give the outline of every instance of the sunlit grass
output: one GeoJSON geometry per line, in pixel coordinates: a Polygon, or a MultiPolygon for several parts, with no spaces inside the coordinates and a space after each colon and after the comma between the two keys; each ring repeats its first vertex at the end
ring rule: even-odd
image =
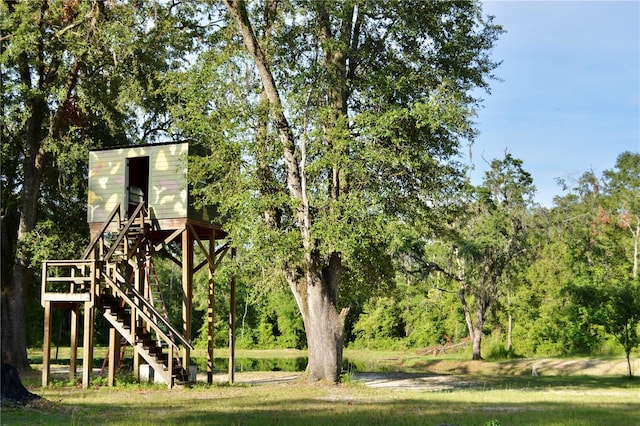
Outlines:
{"type": "MultiPolygon", "coordinates": [[[[94,380],[90,389],[84,390],[64,377],[56,379],[51,387],[40,388],[40,372],[36,369],[20,376],[24,384],[47,400],[26,408],[3,408],[0,417],[1,424],[47,424],[170,425],[174,424],[241,425],[327,425],[331,424],[370,425],[478,425],[482,426],[531,425],[640,425],[640,380],[629,380],[618,374],[602,376],[568,375],[545,375],[537,377],[518,372],[517,362],[532,362],[540,360],[517,360],[508,368],[508,362],[476,362],[467,374],[454,374],[453,368],[469,364],[453,358],[419,357],[414,352],[390,351],[385,352],[346,350],[344,356],[363,368],[370,365],[373,371],[418,371],[442,374],[452,386],[444,390],[385,387],[374,388],[366,386],[356,371],[347,373],[345,383],[339,385],[309,384],[295,374],[282,372],[264,373],[238,372],[236,385],[217,384],[209,385],[199,383],[192,387],[167,390],[165,386],[142,385],[121,379],[115,388],[106,387],[104,380],[94,380]],[[495,374],[506,370],[508,374],[495,374]]],[[[237,351],[238,358],[295,359],[306,356],[306,352],[291,350],[270,350],[266,351],[237,351]]],[[[59,363],[68,366],[68,349],[60,348],[59,363]]],[[[98,347],[94,366],[101,363],[104,351],[98,347]]],[[[228,354],[224,348],[215,352],[215,356],[225,358],[228,354]]],[[[41,358],[42,354],[36,350],[28,354],[33,359],[41,358]]],[[[206,352],[197,350],[191,355],[206,358],[206,352]]]]}
{"type": "Polygon", "coordinates": [[[295,381],[286,383],[253,385],[241,384],[235,386],[205,385],[169,390],[163,388],[134,385],[111,388],[96,386],[86,390],[73,386],[55,386],[44,389],[34,389],[51,403],[27,409],[2,408],[2,424],[106,424],[112,425],[197,424],[266,424],[298,424],[313,425],[336,424],[396,424],[519,425],[635,425],[640,423],[640,409],[637,402],[640,395],[640,383],[619,378],[605,381],[599,386],[581,378],[574,378],[574,382],[546,380],[543,387],[535,385],[532,380],[517,382],[497,378],[492,382],[474,389],[443,392],[367,388],[363,383],[355,382],[334,386],[295,381]]]}

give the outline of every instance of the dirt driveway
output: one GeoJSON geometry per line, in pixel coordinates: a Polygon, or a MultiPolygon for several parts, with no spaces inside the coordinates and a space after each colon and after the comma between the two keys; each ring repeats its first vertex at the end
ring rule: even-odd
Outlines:
{"type": "MultiPolygon", "coordinates": [[[[351,375],[351,380],[373,388],[391,388],[402,390],[449,391],[485,386],[482,376],[516,376],[531,375],[534,365],[539,376],[579,375],[602,376],[623,376],[627,374],[626,360],[586,359],[567,360],[557,359],[527,359],[498,362],[441,360],[435,360],[423,366],[424,372],[356,372],[351,375]]],[[[293,382],[301,379],[302,373],[278,371],[274,372],[240,372],[235,375],[235,383],[256,385],[293,382]]],[[[640,374],[640,359],[634,359],[631,364],[635,374],[640,374]]],[[[226,382],[228,378],[227,374],[214,375],[215,381],[226,382]]]]}

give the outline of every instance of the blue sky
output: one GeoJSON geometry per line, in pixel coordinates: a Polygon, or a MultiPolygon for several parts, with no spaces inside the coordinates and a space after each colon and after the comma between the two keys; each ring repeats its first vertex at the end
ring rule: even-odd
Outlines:
{"type": "Polygon", "coordinates": [[[472,162],[475,168],[471,175],[473,184],[480,183],[491,159],[503,157],[505,150],[524,161],[524,168],[532,174],[537,190],[537,201],[544,206],[551,206],[553,197],[563,193],[555,178],[561,178],[571,182],[590,169],[599,175],[603,170],[613,168],[618,155],[625,151],[640,152],[640,0],[619,2],[609,1],[484,1],[483,8],[485,14],[494,15],[496,23],[502,25],[507,32],[501,36],[492,54],[494,59],[503,61],[495,73],[502,81],[492,81],[492,93],[485,96],[483,107],[478,111],[477,128],[480,133],[472,148],[472,162]]]}

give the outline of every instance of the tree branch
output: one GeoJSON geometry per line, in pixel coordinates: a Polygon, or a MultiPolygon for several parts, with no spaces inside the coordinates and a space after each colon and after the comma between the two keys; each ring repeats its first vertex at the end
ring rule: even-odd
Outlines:
{"type": "Polygon", "coordinates": [[[231,15],[235,20],[242,35],[245,45],[252,56],[259,73],[264,90],[271,105],[273,117],[283,148],[284,161],[287,171],[287,187],[293,200],[299,203],[297,210],[298,225],[303,237],[303,243],[308,254],[313,246],[310,236],[310,229],[311,219],[309,209],[305,206],[303,197],[300,171],[296,156],[295,141],[291,127],[284,113],[284,108],[272,73],[265,55],[258,42],[248,17],[245,1],[239,0],[224,0],[224,3],[231,15]]]}

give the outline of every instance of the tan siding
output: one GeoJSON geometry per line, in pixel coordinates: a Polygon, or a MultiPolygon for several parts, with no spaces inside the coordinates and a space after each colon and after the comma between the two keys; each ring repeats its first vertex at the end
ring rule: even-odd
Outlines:
{"type": "Polygon", "coordinates": [[[188,144],[182,144],[162,146],[150,155],[149,205],[150,209],[153,209],[153,214],[158,218],[174,218],[187,217],[186,176],[186,159],[188,144]]]}
{"type": "Polygon", "coordinates": [[[187,163],[188,143],[174,144],[123,148],[90,152],[88,223],[103,222],[111,211],[117,204],[124,205],[126,188],[126,159],[131,158],[149,156],[149,187],[148,202],[150,210],[153,216],[159,219],[184,218],[203,219],[203,212],[188,208],[187,163]]]}
{"type": "Polygon", "coordinates": [[[123,203],[124,199],[125,171],[126,163],[121,150],[113,150],[111,151],[100,151],[90,152],[88,200],[88,207],[87,214],[89,223],[96,222],[103,222],[115,206],[123,203]]]}

